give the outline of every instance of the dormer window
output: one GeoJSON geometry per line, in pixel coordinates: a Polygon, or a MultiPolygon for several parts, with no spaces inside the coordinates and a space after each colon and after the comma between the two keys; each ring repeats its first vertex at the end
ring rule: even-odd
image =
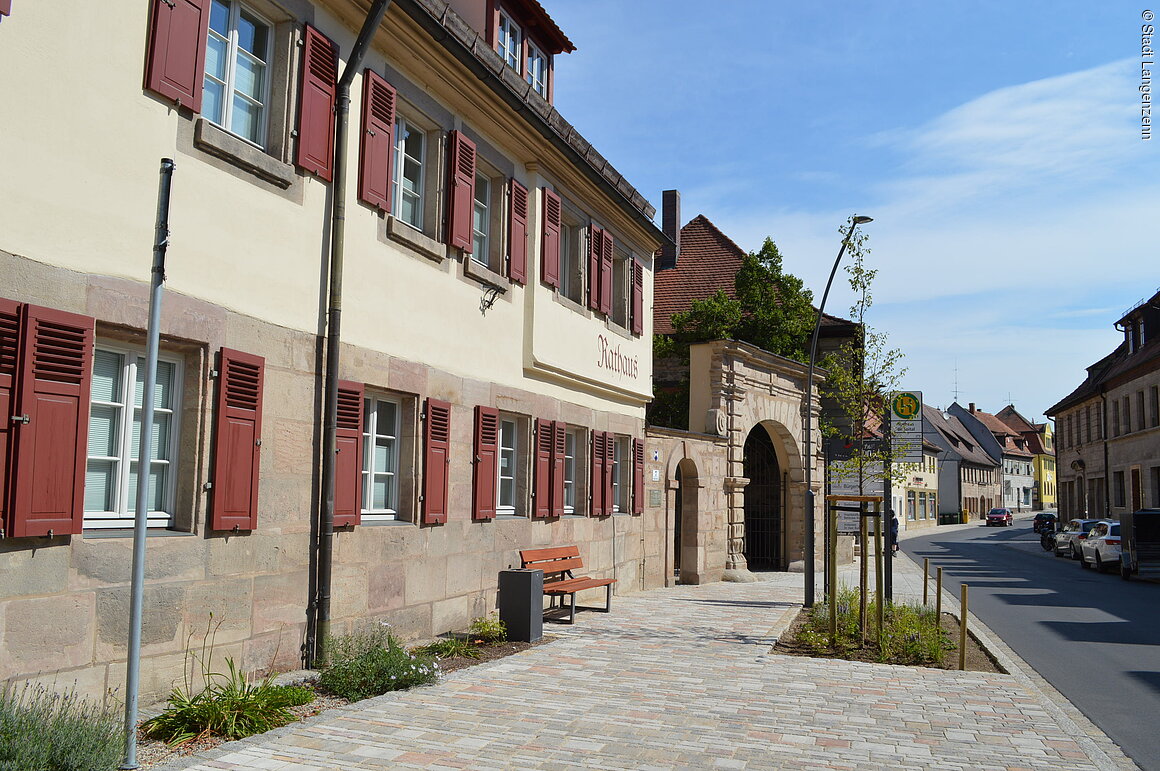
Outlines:
{"type": "Polygon", "coordinates": [[[527,42],[527,64],[525,78],[528,83],[532,85],[534,91],[546,100],[548,96],[548,58],[546,54],[530,41],[527,42]]]}
{"type": "Polygon", "coordinates": [[[553,56],[575,50],[574,46],[536,0],[486,0],[486,35],[489,43],[505,64],[530,86],[530,90],[551,103],[553,92],[553,56]]]}
{"type": "Polygon", "coordinates": [[[522,30],[507,13],[501,10],[499,14],[499,21],[497,31],[497,51],[506,64],[518,73],[523,73],[523,35],[522,30]]]}

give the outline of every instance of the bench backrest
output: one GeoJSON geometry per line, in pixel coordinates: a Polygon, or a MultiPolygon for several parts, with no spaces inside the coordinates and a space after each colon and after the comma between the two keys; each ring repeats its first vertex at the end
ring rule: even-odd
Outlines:
{"type": "Polygon", "coordinates": [[[544,571],[546,583],[565,579],[570,571],[582,569],[583,564],[577,545],[570,546],[520,550],[523,569],[539,569],[544,571]]]}

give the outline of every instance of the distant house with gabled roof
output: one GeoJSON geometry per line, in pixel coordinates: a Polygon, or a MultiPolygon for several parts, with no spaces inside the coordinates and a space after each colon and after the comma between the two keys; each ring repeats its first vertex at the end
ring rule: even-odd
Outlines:
{"type": "Polygon", "coordinates": [[[1032,510],[1052,509],[1056,508],[1056,459],[1054,445],[1054,432],[1051,422],[1033,423],[1020,414],[1013,405],[1009,405],[995,415],[1024,438],[1033,457],[1033,467],[1034,485],[1032,497],[1032,510]]]}
{"type": "Polygon", "coordinates": [[[996,416],[978,409],[973,402],[965,409],[956,402],[948,408],[948,412],[958,418],[981,446],[1001,468],[1000,484],[1002,491],[1001,506],[1015,510],[1030,509],[1032,502],[1032,490],[1034,485],[1033,466],[1033,455],[1027,448],[1024,438],[996,416]]]}

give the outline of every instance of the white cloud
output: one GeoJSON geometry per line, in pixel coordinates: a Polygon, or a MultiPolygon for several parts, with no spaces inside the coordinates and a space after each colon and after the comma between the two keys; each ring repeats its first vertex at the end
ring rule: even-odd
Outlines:
{"type": "MultiPolygon", "coordinates": [[[[889,345],[905,350],[911,387],[940,390],[949,404],[957,361],[961,396],[997,412],[1010,398],[1036,416],[1083,381],[1085,367],[1107,354],[1119,341],[1111,325],[1122,312],[1156,284],[1155,209],[1160,197],[1160,155],[1138,136],[1138,96],[1131,61],[1121,61],[1074,73],[999,89],[959,106],[921,125],[878,135],[868,142],[868,151],[897,156],[893,178],[846,191],[847,198],[831,210],[704,211],[744,248],[752,249],[771,233],[786,256],[786,268],[802,277],[819,298],[841,239],[836,229],[854,211],[872,215],[869,263],[879,269],[869,323],[889,335],[889,345]]],[[[840,273],[826,310],[842,315],[853,300],[840,273]]]]}

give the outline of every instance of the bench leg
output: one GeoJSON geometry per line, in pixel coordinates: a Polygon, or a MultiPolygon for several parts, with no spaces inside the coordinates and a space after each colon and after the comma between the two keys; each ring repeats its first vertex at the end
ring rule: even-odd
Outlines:
{"type": "Polygon", "coordinates": [[[569,624],[574,624],[576,607],[576,598],[574,592],[569,595],[570,599],[570,611],[569,624]]]}
{"type": "Polygon", "coordinates": [[[606,607],[604,612],[610,613],[611,609],[611,593],[612,585],[608,584],[606,587],[606,607]]]}

